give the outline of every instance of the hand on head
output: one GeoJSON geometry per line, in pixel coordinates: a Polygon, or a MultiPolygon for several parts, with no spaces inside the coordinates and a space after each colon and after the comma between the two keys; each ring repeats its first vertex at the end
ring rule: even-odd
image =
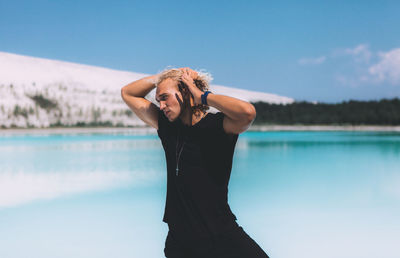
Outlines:
{"type": "Polygon", "coordinates": [[[187,67],[185,68],[178,68],[183,71],[182,75],[181,76],[181,82],[183,82],[183,87],[182,92],[184,92],[184,94],[188,94],[187,90],[190,93],[188,97],[188,98],[192,97],[193,99],[194,105],[202,104],[201,103],[201,95],[204,93],[194,84],[194,79],[197,79],[199,73],[187,67]]]}
{"type": "Polygon", "coordinates": [[[179,68],[179,70],[183,71],[183,72],[188,74],[190,78],[194,79],[193,80],[198,78],[198,73],[190,68],[188,67],[184,67],[186,68],[179,68]]]}

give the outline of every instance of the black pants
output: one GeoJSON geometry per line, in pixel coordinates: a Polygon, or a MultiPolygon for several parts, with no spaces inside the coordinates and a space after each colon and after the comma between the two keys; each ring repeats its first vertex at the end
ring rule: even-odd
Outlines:
{"type": "Polygon", "coordinates": [[[188,238],[182,236],[169,228],[165,243],[164,253],[167,258],[270,258],[255,241],[244,231],[242,227],[238,226],[215,237],[210,237],[206,239],[193,241],[187,240],[188,238]]]}

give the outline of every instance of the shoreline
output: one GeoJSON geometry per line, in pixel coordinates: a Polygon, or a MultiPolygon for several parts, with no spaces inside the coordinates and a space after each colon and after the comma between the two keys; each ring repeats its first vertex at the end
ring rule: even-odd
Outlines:
{"type": "Polygon", "coordinates": [[[380,132],[378,131],[387,132],[400,132],[400,126],[393,126],[387,125],[389,126],[375,125],[252,125],[247,131],[365,131],[380,132]]]}
{"type": "Polygon", "coordinates": [[[56,127],[52,128],[18,128],[4,129],[0,129],[0,136],[15,135],[23,135],[27,134],[34,135],[60,134],[139,134],[137,135],[157,134],[157,132],[154,128],[150,127],[56,127]]]}
{"type": "MultiPolygon", "coordinates": [[[[0,129],[0,136],[13,135],[18,135],[31,134],[35,135],[48,134],[125,134],[137,134],[141,135],[152,134],[158,135],[156,129],[151,127],[55,127],[53,128],[20,128],[0,129]]],[[[257,132],[280,131],[360,131],[383,132],[400,132],[400,126],[385,126],[363,125],[345,125],[341,126],[335,125],[253,125],[245,132],[257,132]]]]}

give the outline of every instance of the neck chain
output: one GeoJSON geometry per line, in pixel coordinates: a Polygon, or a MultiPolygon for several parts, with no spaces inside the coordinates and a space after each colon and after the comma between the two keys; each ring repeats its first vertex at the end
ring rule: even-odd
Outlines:
{"type": "MultiPolygon", "coordinates": [[[[177,139],[176,152],[176,176],[178,176],[179,170],[179,162],[180,156],[184,146],[185,142],[183,142],[182,146],[179,153],[179,157],[177,153],[178,146],[178,142],[179,142],[177,139]]],[[[179,137],[179,132],[178,135],[179,137]]]]}
{"type": "MultiPolygon", "coordinates": [[[[178,138],[180,134],[179,135],[180,130],[179,129],[177,137],[176,154],[176,176],[178,176],[179,170],[179,162],[181,154],[182,151],[185,144],[185,143],[184,141],[179,152],[179,157],[177,152],[178,148],[178,143],[179,143],[178,139],[180,138],[178,138]]],[[[204,117],[206,113],[204,113],[202,117],[197,123],[203,118],[204,118],[204,117]]]]}

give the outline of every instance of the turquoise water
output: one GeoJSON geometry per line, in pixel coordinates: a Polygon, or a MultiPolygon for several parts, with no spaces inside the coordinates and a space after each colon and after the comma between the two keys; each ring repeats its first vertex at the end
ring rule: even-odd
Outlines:
{"type": "MultiPolygon", "coordinates": [[[[164,243],[168,227],[162,220],[166,189],[166,169],[164,153],[157,135],[117,134],[28,135],[0,136],[0,258],[105,257],[163,257],[164,243]]],[[[271,257],[280,258],[304,257],[311,258],[347,257],[352,258],[400,257],[398,245],[400,233],[400,133],[360,132],[246,132],[239,136],[235,152],[229,190],[229,203],[241,226],[271,257]]]]}

